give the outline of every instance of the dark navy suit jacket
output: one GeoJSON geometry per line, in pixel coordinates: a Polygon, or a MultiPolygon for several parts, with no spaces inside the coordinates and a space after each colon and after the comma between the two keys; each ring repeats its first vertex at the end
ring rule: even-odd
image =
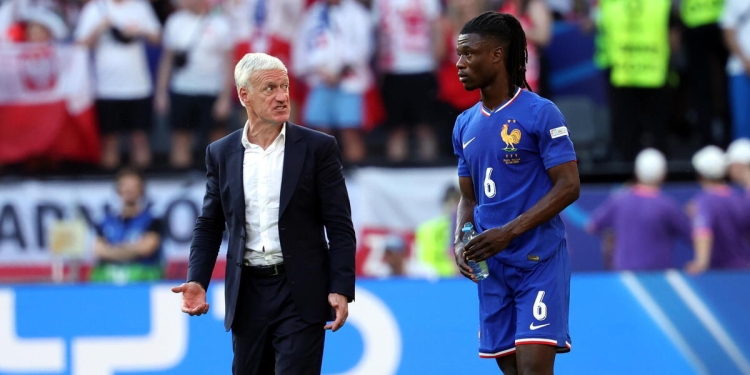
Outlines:
{"type": "MultiPolygon", "coordinates": [[[[328,293],[339,293],[353,300],[355,289],[355,234],[351,219],[351,210],[337,143],[331,136],[287,122],[280,199],[278,227],[286,274],[297,311],[303,320],[312,323],[333,321],[334,313],[327,300],[328,293]]],[[[241,143],[242,133],[242,128],[209,145],[206,151],[207,183],[201,215],[197,218],[190,250],[188,281],[197,281],[208,287],[225,228],[229,233],[225,285],[225,329],[229,330],[235,318],[235,314],[240,284],[246,232],[243,168],[244,148],[241,143]]]]}

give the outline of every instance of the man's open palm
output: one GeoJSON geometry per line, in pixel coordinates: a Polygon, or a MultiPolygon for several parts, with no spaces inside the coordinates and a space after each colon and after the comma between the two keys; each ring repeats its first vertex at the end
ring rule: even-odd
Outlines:
{"type": "Polygon", "coordinates": [[[206,291],[197,283],[192,282],[190,283],[184,283],[177,287],[173,287],[171,290],[175,293],[182,293],[182,311],[192,316],[197,315],[201,315],[207,313],[209,309],[209,305],[206,301],[206,291]]]}

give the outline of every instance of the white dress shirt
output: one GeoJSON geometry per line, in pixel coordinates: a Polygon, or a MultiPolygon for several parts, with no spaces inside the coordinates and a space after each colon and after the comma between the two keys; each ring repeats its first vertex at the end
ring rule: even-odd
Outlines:
{"type": "Polygon", "coordinates": [[[249,142],[247,134],[249,123],[246,121],[242,137],[242,144],[244,148],[243,167],[243,184],[245,204],[246,250],[244,257],[252,266],[262,266],[282,263],[283,259],[279,236],[278,224],[285,141],[286,124],[282,125],[281,132],[269,147],[265,150],[260,146],[249,142]]]}

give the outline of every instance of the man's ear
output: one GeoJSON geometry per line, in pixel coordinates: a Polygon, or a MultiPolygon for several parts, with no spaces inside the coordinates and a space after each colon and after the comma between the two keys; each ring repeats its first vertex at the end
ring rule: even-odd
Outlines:
{"type": "Polygon", "coordinates": [[[240,87],[237,91],[239,100],[242,106],[245,107],[247,106],[249,93],[248,89],[245,87],[240,87]]]}
{"type": "Polygon", "coordinates": [[[504,62],[504,49],[502,46],[498,46],[493,50],[492,55],[492,59],[493,63],[504,62]]]}

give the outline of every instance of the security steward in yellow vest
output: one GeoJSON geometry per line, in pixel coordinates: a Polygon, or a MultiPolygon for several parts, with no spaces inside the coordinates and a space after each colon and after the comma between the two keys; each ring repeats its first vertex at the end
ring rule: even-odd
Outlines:
{"type": "Polygon", "coordinates": [[[668,101],[664,94],[664,88],[668,78],[670,54],[670,22],[671,0],[599,0],[599,33],[597,62],[608,66],[610,74],[611,94],[610,107],[612,134],[615,159],[631,162],[642,148],[649,146],[658,148],[666,154],[666,128],[669,116],[668,101]]]}

